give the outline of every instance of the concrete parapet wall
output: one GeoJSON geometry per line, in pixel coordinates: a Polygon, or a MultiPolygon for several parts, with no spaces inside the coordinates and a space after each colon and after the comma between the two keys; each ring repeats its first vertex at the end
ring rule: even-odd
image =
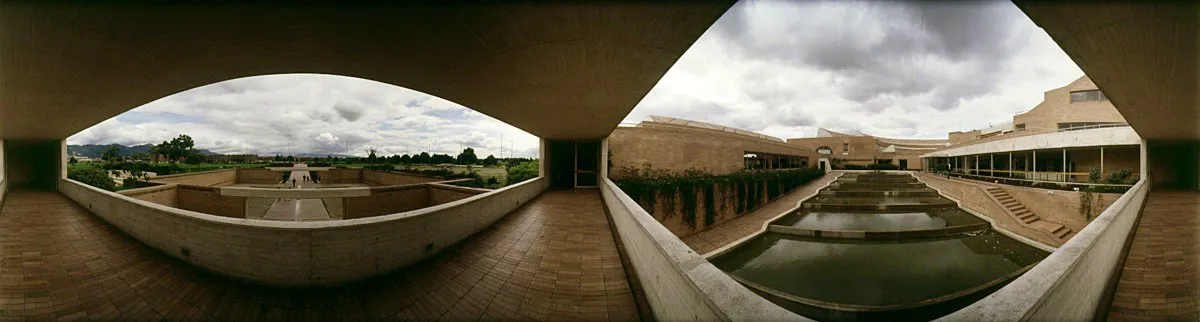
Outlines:
{"type": "Polygon", "coordinates": [[[218,170],[160,176],[149,179],[149,181],[159,183],[168,183],[189,185],[198,186],[208,186],[212,187],[228,185],[238,182],[238,169],[224,169],[218,170]]]}
{"type": "Polygon", "coordinates": [[[1108,304],[1105,300],[1105,295],[1112,290],[1127,243],[1136,225],[1149,190],[1146,180],[1142,180],[1115,202],[1098,217],[1065,244],[1021,277],[987,297],[963,309],[940,319],[946,321],[1072,321],[1095,320],[1097,316],[1108,304]]]}
{"type": "Polygon", "coordinates": [[[1008,215],[1007,211],[989,197],[986,191],[980,187],[959,182],[934,175],[916,173],[916,177],[931,188],[935,189],[941,194],[957,202],[959,207],[981,214],[990,218],[996,228],[1006,230],[1046,245],[1059,246],[1062,242],[1047,232],[1021,223],[1015,218],[1008,215]]]}
{"type": "Polygon", "coordinates": [[[263,284],[291,287],[340,284],[382,274],[417,263],[485,228],[535,197],[548,187],[546,178],[536,178],[525,182],[461,200],[415,211],[368,218],[313,222],[284,222],[228,218],[168,207],[91,187],[73,180],[61,179],[61,192],[109,223],[148,245],[175,257],[214,272],[263,284]]]}
{"type": "Polygon", "coordinates": [[[253,184],[274,184],[279,183],[282,177],[281,173],[271,171],[264,168],[243,168],[237,169],[236,182],[238,183],[253,184]]]}
{"type": "Polygon", "coordinates": [[[119,191],[118,193],[138,199],[147,201],[171,207],[178,207],[177,189],[175,185],[167,184],[169,185],[164,185],[119,191]]]}
{"type": "Polygon", "coordinates": [[[246,212],[245,197],[225,196],[221,194],[221,188],[197,186],[185,185],[176,185],[177,208],[208,214],[234,218],[245,218],[246,212]]]}
{"type": "Polygon", "coordinates": [[[603,199],[625,252],[642,286],[655,319],[664,321],[687,320],[729,320],[762,321],[807,320],[768,301],[735,281],[731,277],[708,262],[652,217],[626,195],[610,180],[603,178],[600,187],[603,199]]]}

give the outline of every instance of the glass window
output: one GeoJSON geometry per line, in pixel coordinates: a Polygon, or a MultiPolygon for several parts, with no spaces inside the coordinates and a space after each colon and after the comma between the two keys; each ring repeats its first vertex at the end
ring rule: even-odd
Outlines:
{"type": "Polygon", "coordinates": [[[1071,102],[1098,101],[1107,100],[1107,97],[1103,93],[1098,90],[1090,90],[1088,91],[1083,91],[1071,92],[1071,102]]]}
{"type": "Polygon", "coordinates": [[[849,148],[849,144],[847,143],[843,143],[843,152],[848,152],[849,148]]]}
{"type": "Polygon", "coordinates": [[[1015,127],[1015,131],[1024,131],[1026,128],[1026,124],[1017,124],[1015,127]]]}

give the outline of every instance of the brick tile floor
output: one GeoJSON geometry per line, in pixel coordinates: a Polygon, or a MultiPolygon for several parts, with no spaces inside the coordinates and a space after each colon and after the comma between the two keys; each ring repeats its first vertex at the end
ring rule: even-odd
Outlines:
{"type": "Polygon", "coordinates": [[[110,226],[58,193],[10,191],[0,212],[0,321],[15,320],[243,320],[377,320],[381,319],[460,320],[498,319],[537,320],[637,320],[639,316],[597,191],[547,192],[480,233],[433,258],[386,276],[338,287],[299,289],[281,289],[240,282],[206,272],[155,251],[110,226]]]}
{"type": "Polygon", "coordinates": [[[1198,312],[1200,277],[1198,267],[1200,256],[1200,192],[1156,191],[1151,192],[1139,223],[1109,311],[1108,320],[1200,320],[1198,312]]]}
{"type": "Polygon", "coordinates": [[[735,219],[720,223],[706,230],[681,238],[685,243],[698,253],[705,254],[750,235],[762,228],[765,222],[797,206],[800,201],[818,192],[819,188],[834,180],[840,175],[840,171],[833,171],[768,203],[749,213],[735,219]]]}

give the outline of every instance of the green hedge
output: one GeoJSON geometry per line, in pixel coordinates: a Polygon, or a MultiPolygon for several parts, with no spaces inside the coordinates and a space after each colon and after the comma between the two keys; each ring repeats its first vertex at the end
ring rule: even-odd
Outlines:
{"type": "Polygon", "coordinates": [[[746,171],[725,175],[714,175],[692,170],[687,171],[681,175],[628,168],[621,170],[623,177],[614,181],[619,188],[632,198],[645,210],[652,213],[659,198],[663,200],[665,210],[669,213],[673,213],[677,206],[682,213],[684,222],[696,228],[696,211],[698,202],[705,202],[705,223],[709,225],[715,223],[716,209],[715,190],[733,191],[736,196],[734,202],[736,206],[735,213],[739,216],[758,207],[764,195],[768,201],[824,175],[824,170],[817,168],[806,168],[790,170],[762,171],[746,171]],[[674,197],[677,194],[682,204],[676,206],[674,197]]]}

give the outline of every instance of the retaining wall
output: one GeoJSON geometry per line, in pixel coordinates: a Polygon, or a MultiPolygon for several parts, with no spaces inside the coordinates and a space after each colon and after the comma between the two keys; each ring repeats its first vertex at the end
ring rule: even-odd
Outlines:
{"type": "Polygon", "coordinates": [[[940,320],[945,321],[1074,321],[1095,320],[1108,304],[1105,297],[1115,286],[1114,280],[1121,268],[1120,263],[1128,242],[1139,218],[1149,190],[1147,180],[1141,180],[1080,232],[1029,271],[1011,283],[985,298],[940,320]]]}
{"type": "Polygon", "coordinates": [[[175,185],[159,185],[161,186],[156,186],[119,191],[118,193],[138,199],[155,203],[171,207],[178,207],[177,200],[177,190],[175,185]]]}
{"type": "Polygon", "coordinates": [[[234,218],[245,218],[245,212],[246,206],[244,197],[228,196],[222,196],[220,188],[185,185],[176,185],[176,197],[177,203],[175,207],[186,210],[208,214],[234,218]]]}
{"type": "Polygon", "coordinates": [[[224,169],[218,170],[160,176],[152,177],[149,181],[158,183],[171,184],[182,184],[198,186],[222,186],[236,183],[238,178],[238,169],[224,169]]]}
{"type": "Polygon", "coordinates": [[[237,169],[236,182],[238,183],[255,184],[274,184],[279,183],[282,177],[282,173],[276,172],[263,168],[243,168],[237,169]]]}
{"type": "Polygon", "coordinates": [[[609,179],[603,177],[600,186],[602,197],[630,263],[644,290],[648,302],[655,319],[665,321],[688,320],[730,320],[763,321],[808,320],[768,301],[735,281],[695,252],[638,205],[609,179]]]}
{"type": "Polygon", "coordinates": [[[314,222],[284,222],[228,218],[174,208],[99,189],[68,179],[62,179],[60,192],[111,224],[151,247],[207,270],[237,278],[270,285],[296,287],[347,283],[382,274],[417,263],[483,229],[538,195],[548,187],[548,180],[536,178],[515,185],[449,203],[414,211],[367,218],[314,222]]]}
{"type": "Polygon", "coordinates": [[[429,182],[445,181],[446,180],[442,178],[395,172],[382,171],[362,169],[362,182],[374,185],[386,186],[415,184],[429,182]]]}

